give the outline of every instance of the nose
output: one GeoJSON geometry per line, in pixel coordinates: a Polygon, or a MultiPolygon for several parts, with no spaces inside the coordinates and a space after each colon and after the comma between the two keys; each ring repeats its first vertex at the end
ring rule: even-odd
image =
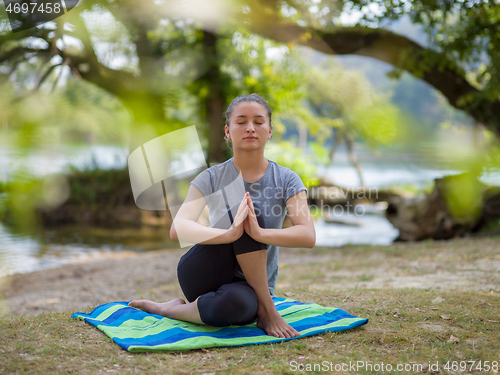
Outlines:
{"type": "Polygon", "coordinates": [[[246,131],[249,132],[254,132],[255,130],[254,126],[253,121],[249,121],[247,125],[247,127],[246,131]]]}

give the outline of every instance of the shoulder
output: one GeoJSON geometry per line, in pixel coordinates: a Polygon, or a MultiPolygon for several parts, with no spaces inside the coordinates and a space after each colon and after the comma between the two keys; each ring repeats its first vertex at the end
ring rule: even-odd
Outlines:
{"type": "Polygon", "coordinates": [[[273,161],[268,159],[274,171],[274,173],[278,175],[284,183],[296,178],[300,179],[299,175],[294,171],[291,169],[287,167],[282,166],[277,163],[273,161]]]}
{"type": "Polygon", "coordinates": [[[276,180],[279,181],[279,184],[284,191],[285,202],[292,196],[302,191],[308,191],[299,175],[291,169],[287,167],[282,166],[273,161],[269,160],[273,167],[275,171],[276,180]]]}
{"type": "Polygon", "coordinates": [[[231,166],[232,158],[230,158],[224,162],[215,164],[211,164],[211,165],[207,170],[207,171],[209,170],[216,173],[220,171],[222,171],[230,167],[231,166]]]}
{"type": "Polygon", "coordinates": [[[288,168],[280,165],[274,161],[269,159],[266,159],[269,161],[270,165],[270,167],[282,174],[288,173],[286,172],[292,170],[288,168]]]}
{"type": "Polygon", "coordinates": [[[222,163],[213,164],[209,167],[205,169],[196,176],[197,179],[199,177],[203,178],[207,178],[209,176],[215,177],[224,171],[231,165],[227,164],[229,163],[231,159],[228,160],[222,163]]]}

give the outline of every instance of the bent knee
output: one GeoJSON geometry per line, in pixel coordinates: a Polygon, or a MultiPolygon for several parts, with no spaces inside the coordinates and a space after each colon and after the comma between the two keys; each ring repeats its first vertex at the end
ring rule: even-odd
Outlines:
{"type": "Polygon", "coordinates": [[[203,306],[203,314],[200,310],[200,314],[204,323],[210,325],[220,327],[224,327],[232,325],[242,325],[252,323],[257,317],[257,312],[258,304],[256,298],[250,294],[244,293],[236,289],[230,289],[217,296],[203,306]]]}

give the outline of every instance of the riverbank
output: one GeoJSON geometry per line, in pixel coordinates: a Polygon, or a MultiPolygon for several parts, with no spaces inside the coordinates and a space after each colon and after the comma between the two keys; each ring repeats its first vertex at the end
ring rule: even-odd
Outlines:
{"type": "Polygon", "coordinates": [[[313,370],[324,373],[388,373],[380,369],[381,364],[393,366],[392,373],[431,373],[436,374],[489,372],[484,365],[493,366],[493,361],[498,361],[499,344],[498,339],[500,300],[500,236],[413,243],[398,243],[388,246],[344,246],[339,248],[281,249],[277,295],[339,308],[370,321],[366,326],[336,334],[328,333],[278,344],[196,350],[185,353],[129,353],[119,347],[100,331],[82,321],[71,319],[71,313],[75,311],[88,312],[98,304],[141,297],[160,301],[181,296],[175,273],[177,263],[184,250],[179,249],[142,253],[118,253],[80,263],[32,273],[15,275],[3,279],[4,317],[0,317],[0,373],[101,374],[213,374],[217,373],[232,374],[291,374],[313,370]],[[356,364],[355,370],[343,371],[341,365],[356,364]]]}
{"type": "MultiPolygon", "coordinates": [[[[433,290],[437,293],[442,290],[461,290],[495,294],[500,293],[500,236],[490,237],[464,238],[447,241],[434,241],[395,243],[389,246],[349,245],[338,248],[316,247],[312,249],[297,249],[281,248],[280,253],[280,274],[278,279],[277,294],[293,293],[299,289],[306,289],[310,292],[319,291],[334,292],[339,295],[346,294],[353,289],[383,289],[416,288],[433,290]]],[[[171,249],[144,253],[127,251],[103,254],[84,258],[81,262],[56,268],[2,278],[3,314],[9,316],[35,316],[43,312],[81,311],[106,302],[142,298],[164,300],[183,296],[177,281],[176,268],[179,259],[187,249],[171,249]]]]}

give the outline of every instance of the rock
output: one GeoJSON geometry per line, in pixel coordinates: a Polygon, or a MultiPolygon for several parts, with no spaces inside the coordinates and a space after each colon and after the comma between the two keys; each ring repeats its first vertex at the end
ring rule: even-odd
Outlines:
{"type": "Polygon", "coordinates": [[[436,297],[436,298],[431,301],[431,302],[435,304],[439,304],[444,301],[444,299],[440,297],[436,297]]]}
{"type": "Polygon", "coordinates": [[[421,194],[412,198],[406,198],[402,196],[392,196],[387,200],[388,204],[386,212],[386,217],[400,233],[397,241],[416,241],[429,238],[436,239],[448,239],[461,236],[468,233],[477,231],[492,221],[500,219],[500,187],[494,186],[487,186],[481,183],[476,176],[470,173],[463,173],[458,175],[446,176],[435,180],[434,190],[427,194],[421,194]]]}
{"type": "Polygon", "coordinates": [[[460,341],[459,338],[455,337],[456,336],[451,335],[449,339],[448,338],[447,343],[458,343],[460,341]]]}

